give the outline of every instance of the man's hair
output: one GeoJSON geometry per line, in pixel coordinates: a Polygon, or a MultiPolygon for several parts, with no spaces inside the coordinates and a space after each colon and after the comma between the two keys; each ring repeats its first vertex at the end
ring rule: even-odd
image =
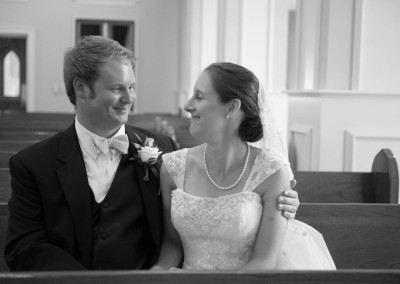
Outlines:
{"type": "Polygon", "coordinates": [[[81,80],[92,88],[93,84],[97,79],[99,75],[99,66],[107,62],[111,59],[125,61],[131,64],[133,69],[135,67],[136,61],[133,51],[120,45],[117,41],[101,36],[84,36],[76,43],[75,47],[69,49],[65,52],[64,59],[63,76],[67,94],[72,104],[76,105],[76,94],[74,88],[74,80],[79,79],[81,80]]]}

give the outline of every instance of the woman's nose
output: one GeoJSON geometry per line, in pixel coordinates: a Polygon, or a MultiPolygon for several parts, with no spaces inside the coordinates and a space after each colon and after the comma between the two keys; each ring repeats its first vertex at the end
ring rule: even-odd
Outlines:
{"type": "Polygon", "coordinates": [[[192,99],[190,99],[185,103],[184,108],[184,110],[190,113],[192,112],[194,108],[192,103],[192,99]]]}

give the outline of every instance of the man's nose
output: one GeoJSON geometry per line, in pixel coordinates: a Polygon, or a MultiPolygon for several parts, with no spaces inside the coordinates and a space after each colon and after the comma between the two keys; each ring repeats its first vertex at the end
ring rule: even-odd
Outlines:
{"type": "Polygon", "coordinates": [[[121,101],[126,104],[133,104],[134,100],[136,95],[134,91],[128,89],[124,91],[122,97],[121,96],[121,101]]]}

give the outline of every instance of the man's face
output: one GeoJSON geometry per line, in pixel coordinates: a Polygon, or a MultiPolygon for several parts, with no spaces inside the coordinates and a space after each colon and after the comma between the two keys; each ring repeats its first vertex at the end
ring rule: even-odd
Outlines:
{"type": "Polygon", "coordinates": [[[99,78],[93,83],[92,88],[89,88],[90,94],[86,96],[81,105],[83,107],[78,109],[78,119],[87,129],[96,134],[105,137],[111,137],[120,127],[128,121],[128,115],[133,104],[135,95],[134,88],[136,81],[131,64],[129,62],[118,60],[111,60],[99,67],[99,78]]]}

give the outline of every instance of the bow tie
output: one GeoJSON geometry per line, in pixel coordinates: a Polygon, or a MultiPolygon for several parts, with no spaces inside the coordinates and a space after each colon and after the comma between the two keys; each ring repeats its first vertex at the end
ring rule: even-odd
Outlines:
{"type": "Polygon", "coordinates": [[[123,133],[123,135],[116,136],[109,139],[107,139],[96,136],[91,137],[91,140],[94,148],[94,152],[98,155],[101,153],[108,154],[109,150],[111,149],[115,149],[122,153],[123,154],[127,154],[129,145],[129,140],[127,135],[123,133]]]}

